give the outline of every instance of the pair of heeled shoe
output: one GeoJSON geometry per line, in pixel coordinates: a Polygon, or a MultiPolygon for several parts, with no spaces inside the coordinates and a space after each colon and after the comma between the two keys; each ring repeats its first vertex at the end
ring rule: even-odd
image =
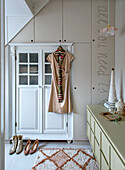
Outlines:
{"type": "Polygon", "coordinates": [[[26,155],[35,153],[37,150],[37,149],[39,142],[37,138],[35,141],[36,142],[34,142],[32,147],[31,148],[30,150],[31,142],[30,140],[27,141],[24,151],[25,156],[26,155]]]}
{"type": "Polygon", "coordinates": [[[9,154],[11,155],[16,152],[16,154],[18,154],[22,152],[23,148],[23,142],[22,135],[18,135],[20,136],[13,136],[12,142],[13,144],[10,149],[9,154]]]}

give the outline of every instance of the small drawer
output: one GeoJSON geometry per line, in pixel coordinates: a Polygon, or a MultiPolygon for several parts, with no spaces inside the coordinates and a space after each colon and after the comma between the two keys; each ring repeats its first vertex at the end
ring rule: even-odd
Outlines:
{"type": "MultiPolygon", "coordinates": [[[[101,156],[100,169],[103,170],[109,170],[109,167],[102,153],[101,152],[101,156]]],[[[113,170],[114,170],[114,169],[113,168],[113,170]]],[[[119,170],[120,170],[120,169],[119,168],[119,170]]]]}
{"type": "Polygon", "coordinates": [[[90,142],[90,126],[87,122],[87,135],[90,142]]]}
{"type": "Polygon", "coordinates": [[[125,170],[125,167],[123,163],[116,152],[115,151],[111,146],[111,170],[125,170]]]}
{"type": "Polygon", "coordinates": [[[90,125],[90,117],[91,115],[88,109],[87,110],[87,121],[90,125]]]}
{"type": "Polygon", "coordinates": [[[91,140],[90,141],[93,152],[94,152],[94,135],[92,131],[93,130],[90,130],[91,134],[91,138],[90,136],[91,140]]]}
{"type": "Polygon", "coordinates": [[[94,133],[94,123],[95,121],[92,115],[91,116],[91,128],[94,133]]]}
{"type": "Polygon", "coordinates": [[[104,134],[102,132],[102,149],[101,147],[103,154],[104,154],[106,159],[109,165],[109,157],[110,151],[109,153],[110,144],[108,140],[104,134]]]}
{"type": "Polygon", "coordinates": [[[94,151],[95,155],[98,165],[100,165],[100,147],[95,139],[95,153],[94,151]]]}
{"type": "Polygon", "coordinates": [[[97,123],[95,121],[95,136],[100,146],[100,131],[101,131],[97,123]]]}

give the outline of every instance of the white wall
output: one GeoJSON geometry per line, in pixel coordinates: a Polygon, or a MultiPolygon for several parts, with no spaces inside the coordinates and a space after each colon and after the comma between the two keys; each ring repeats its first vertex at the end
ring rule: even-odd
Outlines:
{"type": "MultiPolygon", "coordinates": [[[[87,53],[83,51],[87,50],[87,48],[83,48],[84,50],[80,47],[81,51],[74,50],[75,58],[76,62],[74,61],[75,68],[79,68],[79,63],[78,65],[77,56],[80,62],[80,57],[85,57],[83,61],[85,66],[88,69],[76,69],[78,75],[79,70],[83,70],[83,76],[78,78],[81,79],[81,83],[78,80],[79,83],[74,82],[73,87],[77,84],[77,91],[76,92],[79,97],[80,91],[83,89],[82,94],[86,94],[87,90],[89,96],[81,96],[80,109],[81,107],[80,113],[76,113],[75,118],[75,140],[87,140],[86,133],[86,109],[85,105],[93,103],[93,104],[97,104],[104,99],[108,97],[108,90],[110,77],[110,73],[111,69],[114,65],[114,38],[105,38],[99,35],[99,30],[102,28],[107,26],[107,1],[101,0],[56,0],[51,0],[38,14],[12,41],[12,43],[18,43],[23,42],[28,43],[32,40],[37,43],[38,42],[57,42],[61,39],[62,41],[67,40],[67,42],[74,42],[75,49],[77,49],[81,43],[83,47],[87,45],[90,46],[90,53],[89,66],[85,64],[88,58],[87,53]],[[82,88],[81,84],[86,80],[87,75],[88,73],[89,77],[88,86],[82,88]],[[98,72],[97,68],[99,69],[101,68],[103,73],[107,73],[102,76],[98,76],[98,72]],[[107,55],[105,56],[98,56],[98,53],[102,53],[107,55]],[[84,70],[89,70],[89,74],[88,72],[84,70]],[[99,85],[101,86],[99,90],[99,85]],[[83,101],[83,106],[81,105],[83,101]],[[84,97],[84,100],[81,99],[84,97]],[[105,58],[105,60],[102,59],[105,58]]],[[[111,24],[114,25],[114,0],[111,0],[111,24]]]]}
{"type": "Polygon", "coordinates": [[[115,40],[115,60],[116,76],[116,82],[117,98],[119,99],[121,95],[124,100],[125,103],[125,0],[116,0],[116,14],[115,19],[116,27],[118,28],[119,32],[119,33],[120,34],[116,35],[115,40]]]}

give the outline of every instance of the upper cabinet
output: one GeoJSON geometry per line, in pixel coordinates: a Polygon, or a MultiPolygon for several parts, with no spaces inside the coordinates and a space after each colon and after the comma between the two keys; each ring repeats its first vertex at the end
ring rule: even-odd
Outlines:
{"type": "Polygon", "coordinates": [[[39,42],[43,43],[72,42],[91,42],[91,31],[92,13],[91,6],[92,8],[91,0],[52,0],[47,3],[47,4],[35,17],[18,35],[14,38],[13,42],[35,42],[39,43],[39,42]]]}
{"type": "Polygon", "coordinates": [[[35,42],[59,42],[59,40],[62,40],[62,0],[51,0],[38,14],[35,18],[35,42]]]}
{"type": "Polygon", "coordinates": [[[91,0],[63,0],[63,40],[66,40],[66,42],[91,42],[91,0]]]}

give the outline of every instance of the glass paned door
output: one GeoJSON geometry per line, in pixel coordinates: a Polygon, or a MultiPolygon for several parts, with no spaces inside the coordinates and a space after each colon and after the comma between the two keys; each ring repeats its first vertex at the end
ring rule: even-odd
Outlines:
{"type": "MultiPolygon", "coordinates": [[[[67,129],[66,125],[67,119],[68,119],[67,114],[61,114],[50,112],[48,112],[49,100],[50,100],[51,86],[52,76],[52,72],[50,63],[46,59],[48,55],[52,53],[52,51],[48,52],[43,52],[43,76],[44,90],[43,88],[44,94],[43,98],[44,100],[44,128],[43,130],[45,134],[52,134],[67,133],[67,129]]],[[[54,52],[54,49],[53,50],[54,52]]]]}
{"type": "Polygon", "coordinates": [[[16,82],[17,80],[16,105],[16,109],[17,107],[16,114],[17,112],[16,117],[17,124],[16,133],[19,134],[24,134],[41,133],[42,129],[42,100],[42,88],[38,88],[40,87],[38,86],[42,84],[42,67],[41,69],[42,63],[42,56],[40,56],[40,52],[32,51],[29,50],[29,51],[23,53],[23,49],[21,52],[17,52],[17,66],[16,64],[17,72],[17,77],[16,82]]]}
{"type": "Polygon", "coordinates": [[[44,85],[51,85],[52,72],[50,64],[47,59],[46,59],[48,55],[52,53],[51,52],[49,53],[50,52],[45,52],[47,53],[44,53],[44,85]]]}
{"type": "Polygon", "coordinates": [[[38,85],[39,83],[38,77],[39,73],[38,74],[39,66],[38,53],[19,53],[19,65],[18,63],[19,70],[18,68],[19,72],[19,85],[38,85]]]}

